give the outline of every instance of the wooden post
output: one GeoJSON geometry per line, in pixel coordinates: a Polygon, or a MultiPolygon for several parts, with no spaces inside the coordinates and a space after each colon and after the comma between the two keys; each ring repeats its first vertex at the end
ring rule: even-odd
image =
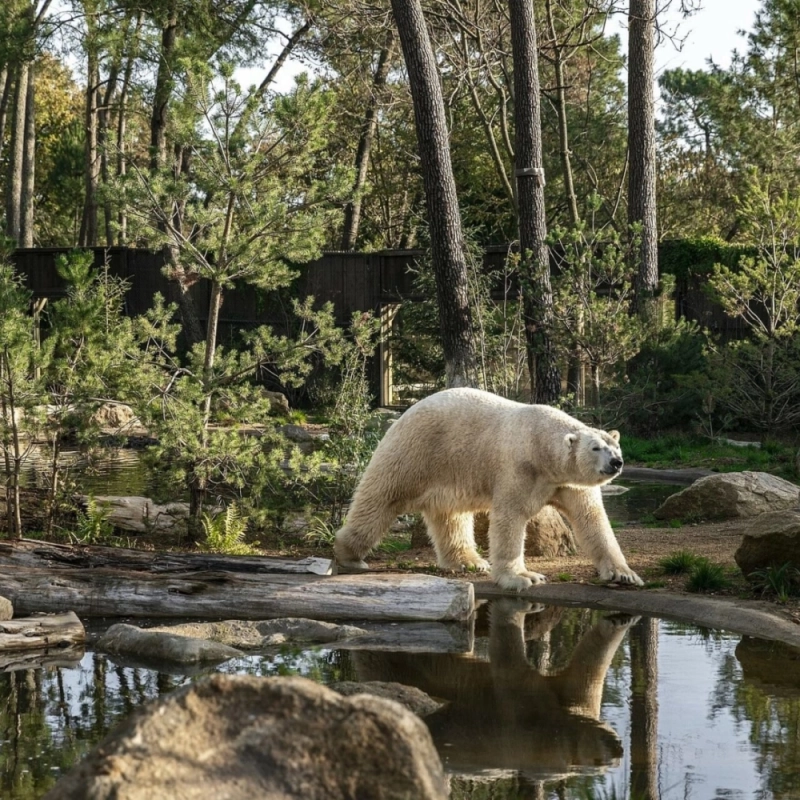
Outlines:
{"type": "Polygon", "coordinates": [[[401,305],[395,303],[381,306],[380,315],[380,331],[379,354],[380,376],[380,393],[379,404],[383,407],[390,406],[394,404],[392,357],[390,336],[395,317],[401,305]]]}

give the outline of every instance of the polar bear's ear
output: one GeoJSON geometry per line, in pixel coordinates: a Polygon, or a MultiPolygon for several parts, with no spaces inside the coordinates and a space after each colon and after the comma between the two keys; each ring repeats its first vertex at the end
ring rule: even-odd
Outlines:
{"type": "Polygon", "coordinates": [[[612,430],[608,432],[611,437],[614,441],[618,443],[620,438],[620,434],[618,430],[612,430]]]}
{"type": "Polygon", "coordinates": [[[578,434],[573,433],[569,433],[565,435],[564,440],[569,449],[571,446],[578,441],[578,434]]]}

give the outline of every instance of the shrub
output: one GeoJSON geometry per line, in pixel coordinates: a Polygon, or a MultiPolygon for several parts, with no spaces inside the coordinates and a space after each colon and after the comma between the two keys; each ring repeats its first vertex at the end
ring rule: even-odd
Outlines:
{"type": "Polygon", "coordinates": [[[686,574],[691,572],[696,566],[701,559],[696,555],[686,550],[682,550],[671,554],[659,561],[659,564],[665,574],[686,574]]]}

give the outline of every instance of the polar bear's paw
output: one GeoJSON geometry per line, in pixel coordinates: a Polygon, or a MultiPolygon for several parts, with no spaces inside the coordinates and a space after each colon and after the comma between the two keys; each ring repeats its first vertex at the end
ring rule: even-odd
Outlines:
{"type": "Polygon", "coordinates": [[[520,592],[531,587],[535,581],[523,574],[506,573],[495,576],[494,580],[498,587],[505,590],[520,592]]]}
{"type": "Polygon", "coordinates": [[[602,581],[626,585],[644,586],[644,583],[640,577],[626,565],[622,566],[607,566],[597,570],[602,581]]]}
{"type": "Polygon", "coordinates": [[[545,575],[535,572],[526,570],[520,573],[522,575],[532,580],[533,584],[545,583],[547,579],[545,575]]]}
{"type": "Polygon", "coordinates": [[[457,572],[488,572],[491,568],[491,564],[476,552],[465,551],[454,554],[449,554],[445,559],[440,556],[439,561],[440,568],[457,572]]]}

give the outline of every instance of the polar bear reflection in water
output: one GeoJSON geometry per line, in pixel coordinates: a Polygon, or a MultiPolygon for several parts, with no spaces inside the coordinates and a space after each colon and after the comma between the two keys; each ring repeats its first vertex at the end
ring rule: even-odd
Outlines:
{"type": "Polygon", "coordinates": [[[534,606],[520,599],[504,598],[493,601],[489,611],[489,661],[467,654],[426,654],[353,652],[352,656],[360,681],[393,681],[417,687],[433,697],[447,702],[443,707],[424,718],[445,765],[453,773],[474,774],[490,770],[509,770],[534,780],[550,780],[574,774],[593,774],[618,763],[624,749],[614,729],[599,721],[603,688],[607,671],[628,629],[640,619],[626,615],[611,615],[598,620],[580,637],[565,668],[553,674],[543,674],[527,659],[527,643],[544,638],[563,619],[564,608],[534,606]]]}
{"type": "Polygon", "coordinates": [[[544,575],[527,570],[524,557],[525,524],[547,504],[553,505],[569,519],[578,545],[590,557],[602,580],[641,585],[641,579],[630,569],[616,539],[603,506],[600,487],[621,473],[623,465],[618,432],[593,429],[555,408],[514,402],[484,391],[462,388],[442,391],[425,398],[404,413],[379,444],[358,485],[344,526],[337,532],[334,550],[338,564],[347,571],[369,569],[363,558],[382,539],[397,514],[422,511],[441,568],[451,570],[469,569],[490,570],[499,587],[518,592],[544,580],[544,575]],[[474,536],[473,513],[490,511],[489,562],[477,552],[474,536]]]}

